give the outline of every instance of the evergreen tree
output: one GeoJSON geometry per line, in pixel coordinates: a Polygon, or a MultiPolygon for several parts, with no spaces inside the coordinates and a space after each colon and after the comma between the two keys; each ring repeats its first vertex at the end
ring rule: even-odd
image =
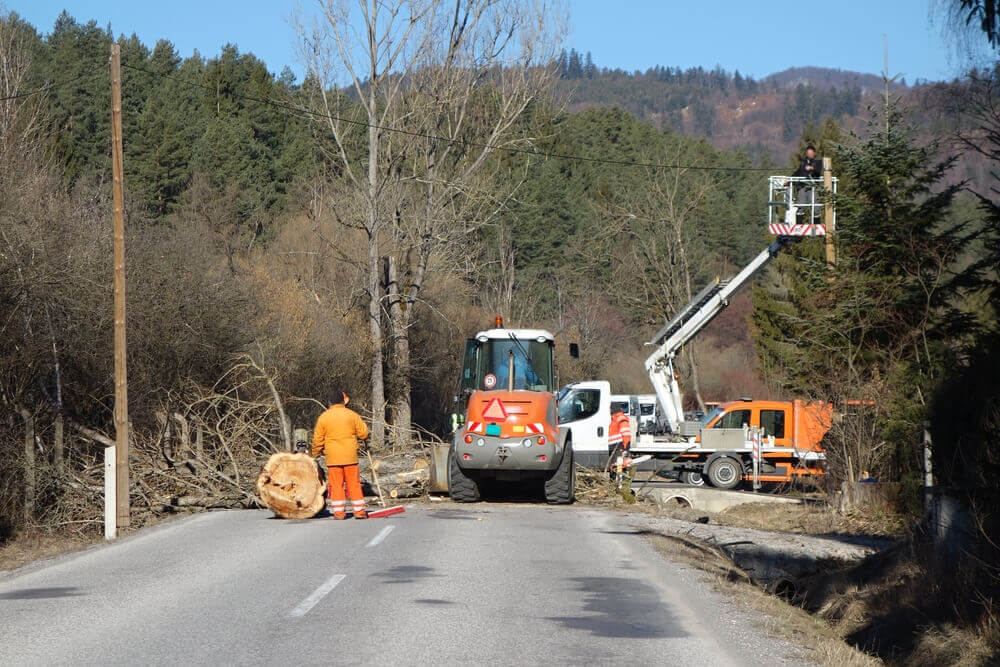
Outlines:
{"type": "Polygon", "coordinates": [[[950,358],[949,340],[967,327],[968,319],[955,308],[955,287],[951,277],[954,263],[967,240],[961,227],[949,225],[949,212],[959,185],[942,185],[952,161],[935,162],[936,144],[918,145],[914,128],[906,123],[898,100],[891,100],[886,108],[869,122],[867,138],[840,148],[837,160],[843,179],[837,205],[837,266],[833,276],[825,269],[820,244],[803,241],[779,262],[768,291],[756,289],[754,319],[759,354],[773,381],[790,393],[842,400],[879,395],[882,438],[896,445],[895,468],[908,475],[919,468],[914,448],[925,413],[925,398],[932,394],[950,358]]]}
{"type": "Polygon", "coordinates": [[[578,79],[583,77],[583,64],[579,53],[575,49],[571,49],[568,60],[567,71],[567,78],[572,79],[578,79]]]}

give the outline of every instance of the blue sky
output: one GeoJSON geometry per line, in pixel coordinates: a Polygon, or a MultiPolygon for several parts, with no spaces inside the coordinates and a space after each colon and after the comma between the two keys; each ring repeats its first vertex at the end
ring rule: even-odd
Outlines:
{"type": "MultiPolygon", "coordinates": [[[[571,30],[566,46],[591,52],[597,65],[641,70],[654,65],[722,67],[759,77],[794,66],[813,65],[876,73],[882,70],[882,34],[888,35],[891,73],[904,75],[911,84],[917,78],[936,80],[953,76],[956,71],[938,23],[931,20],[931,0],[841,0],[837,2],[737,0],[568,0],[571,30]]],[[[196,50],[207,56],[216,54],[224,43],[231,42],[263,59],[276,74],[286,64],[301,73],[293,48],[294,34],[288,20],[296,3],[277,0],[130,0],[7,0],[6,8],[17,12],[43,33],[50,31],[56,17],[64,8],[79,21],[94,19],[102,26],[111,25],[116,35],[135,33],[151,47],[161,36],[170,39],[184,57],[196,50]]],[[[312,8],[310,0],[302,0],[303,7],[312,8]]]]}

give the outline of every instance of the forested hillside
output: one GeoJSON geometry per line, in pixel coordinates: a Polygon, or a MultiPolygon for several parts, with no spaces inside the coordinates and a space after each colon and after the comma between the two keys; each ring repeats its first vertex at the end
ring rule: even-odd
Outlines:
{"type": "MultiPolygon", "coordinates": [[[[124,152],[127,229],[130,405],[139,455],[154,458],[172,412],[225,441],[243,428],[265,449],[281,441],[282,429],[269,411],[271,388],[292,401],[285,408],[293,425],[310,426],[315,404],[335,382],[347,388],[361,409],[371,413],[370,243],[345,172],[363,163],[364,124],[347,124],[338,144],[314,81],[297,82],[288,71],[277,77],[252,55],[226,45],[218,55],[182,57],[166,39],[151,45],[122,35],[124,152]],[[227,423],[239,412],[242,426],[227,423]]],[[[406,401],[417,427],[441,433],[448,422],[463,340],[501,313],[509,324],[548,327],[564,342],[579,342],[585,353],[576,361],[559,345],[560,381],[606,376],[625,390],[645,390],[642,341],[706,279],[737,266],[766,242],[759,220],[765,197],[762,177],[747,154],[720,150],[700,138],[661,129],[623,110],[599,107],[572,113],[542,96],[515,121],[517,152],[486,152],[482,169],[433,219],[456,221],[430,234],[406,226],[418,199],[400,198],[393,226],[379,231],[380,256],[393,257],[413,298],[385,313],[385,392],[390,423],[406,401]],[[402,365],[396,352],[404,330],[409,357],[402,365]],[[630,166],[634,163],[686,165],[681,169],[630,166]],[[416,284],[424,247],[427,279],[416,284]],[[393,329],[405,306],[406,329],[393,329]]],[[[114,35],[64,14],[46,34],[10,14],[0,23],[15,75],[4,81],[8,93],[41,90],[6,102],[3,184],[2,331],[0,345],[5,443],[18,442],[28,419],[51,464],[61,470],[90,465],[94,440],[109,432],[112,408],[109,103],[108,50],[114,35]]],[[[706,355],[701,392],[709,397],[760,390],[743,321],[737,316],[723,355],[706,355]]],[[[66,488],[44,476],[36,493],[52,511],[67,512],[66,488]]],[[[337,118],[363,119],[357,100],[339,94],[337,118]]],[[[18,476],[3,480],[5,503],[20,497],[18,476]]],[[[100,500],[96,493],[74,500],[80,512],[100,500]]],[[[232,484],[219,477],[220,494],[232,484]]],[[[96,486],[88,476],[73,483],[96,486]]]]}
{"type": "MultiPolygon", "coordinates": [[[[816,67],[795,67],[758,79],[716,67],[712,69],[657,66],[634,72],[602,67],[588,55],[572,50],[563,53],[560,62],[561,79],[557,90],[572,111],[594,106],[619,107],[642,119],[675,132],[706,137],[717,149],[742,150],[763,164],[783,165],[798,148],[801,136],[817,142],[824,120],[832,118],[845,133],[864,131],[868,107],[879,104],[884,92],[883,78],[877,75],[816,67]]],[[[905,102],[905,114],[924,134],[925,138],[955,129],[960,116],[944,111],[953,83],[917,81],[909,87],[904,78],[890,80],[888,89],[905,102]]],[[[989,166],[979,155],[964,154],[949,178],[953,180],[969,179],[981,185],[989,182],[989,166]]]]}
{"type": "MultiPolygon", "coordinates": [[[[881,459],[881,470],[915,474],[913,432],[953,352],[942,340],[972,340],[965,327],[981,293],[949,280],[972,267],[982,275],[984,218],[959,187],[969,177],[984,184],[989,156],[958,164],[951,144],[931,139],[975,126],[963,104],[970,82],[892,86],[882,107],[870,76],[801,68],[759,80],[720,70],[657,68],[635,73],[608,70],[551,42],[520,69],[475,65],[388,71],[347,88],[331,87],[318,60],[303,82],[228,44],[216,54],[182,56],[166,38],[151,45],[63,14],[51,28],[30,26],[11,13],[0,19],[3,83],[0,287],[0,397],[5,455],[44,459],[30,521],[75,520],[99,506],[96,444],[110,432],[112,404],[110,221],[109,46],[121,44],[127,239],[130,405],[138,456],[159,474],[143,493],[151,512],[187,478],[165,443],[179,431],[215,447],[190,469],[214,469],[215,496],[246,493],[246,467],[287,438],[287,426],[309,426],[332,385],[344,386],[364,414],[388,425],[384,443],[403,447],[415,434],[447,431],[464,339],[502,314],[509,325],[546,327],[557,335],[560,381],[606,378],[623,391],[646,391],[643,342],[709,279],[730,274],[766,246],[766,175],[791,169],[808,141],[833,158],[842,178],[845,281],[831,292],[814,248],[796,247],[753,296],[744,293],[678,363],[691,403],[742,395],[850,393],[831,350],[866,363],[850,367],[872,392],[892,375],[892,420],[898,465],[881,459]],[[851,326],[843,311],[849,294],[867,294],[856,309],[881,313],[891,278],[900,280],[872,351],[865,335],[844,351],[825,338],[851,326]],[[908,238],[878,236],[882,216],[920,217],[908,238]],[[881,141],[870,138],[885,115],[907,131],[881,141]],[[887,194],[869,187],[871,180],[902,184],[887,194]],[[900,159],[899,166],[871,162],[883,151],[900,159]],[[39,446],[21,447],[28,424],[39,446]],[[568,342],[581,343],[582,357],[568,358],[568,342]],[[939,258],[934,277],[921,260],[939,258]]],[[[24,480],[16,475],[0,480],[0,521],[21,526],[24,480]]]]}

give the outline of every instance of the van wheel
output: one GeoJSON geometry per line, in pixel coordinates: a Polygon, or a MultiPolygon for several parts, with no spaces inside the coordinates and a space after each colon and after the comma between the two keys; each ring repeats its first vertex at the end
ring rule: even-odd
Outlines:
{"type": "Polygon", "coordinates": [[[546,501],[550,504],[571,504],[575,498],[575,469],[573,452],[571,442],[567,439],[562,458],[558,467],[546,480],[544,486],[544,493],[546,501]]]}
{"type": "Polygon", "coordinates": [[[714,486],[721,489],[732,489],[736,487],[741,483],[743,471],[740,462],[735,459],[728,457],[720,457],[711,463],[707,471],[708,477],[708,481],[714,486]]]}
{"type": "Polygon", "coordinates": [[[681,474],[680,481],[685,484],[692,486],[702,487],[706,486],[706,482],[701,473],[689,471],[686,471],[681,474]]]}
{"type": "Polygon", "coordinates": [[[458,464],[457,455],[453,447],[449,454],[449,473],[448,477],[449,487],[449,496],[453,501],[466,503],[480,501],[480,492],[479,485],[476,480],[464,472],[458,464]]]}

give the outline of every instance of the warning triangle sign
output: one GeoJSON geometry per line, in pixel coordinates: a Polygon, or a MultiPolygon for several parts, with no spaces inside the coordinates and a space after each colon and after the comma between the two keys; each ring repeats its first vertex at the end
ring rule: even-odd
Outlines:
{"type": "Polygon", "coordinates": [[[498,398],[493,398],[487,405],[483,412],[483,416],[484,420],[493,421],[497,422],[506,420],[508,415],[501,400],[498,398]]]}

